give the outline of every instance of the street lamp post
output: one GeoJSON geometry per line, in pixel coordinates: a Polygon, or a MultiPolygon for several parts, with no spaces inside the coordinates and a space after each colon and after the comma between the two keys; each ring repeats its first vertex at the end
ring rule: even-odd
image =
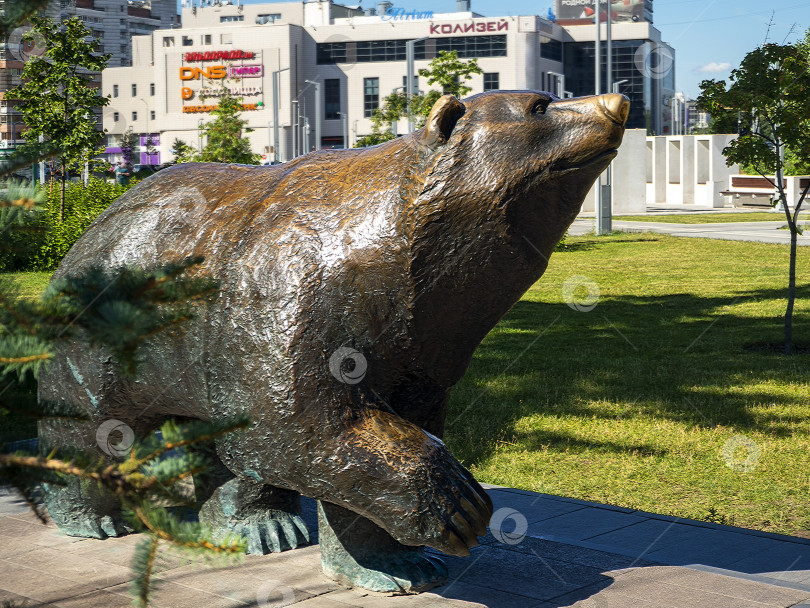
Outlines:
{"type": "Polygon", "coordinates": [[[284,68],[272,72],[273,104],[273,121],[274,143],[273,154],[274,164],[279,163],[279,87],[280,89],[279,77],[281,72],[289,70],[291,68],[284,68]]]}
{"type": "Polygon", "coordinates": [[[315,113],[315,137],[316,139],[315,146],[316,151],[321,149],[321,110],[320,89],[320,85],[318,81],[305,80],[305,82],[314,86],[315,88],[315,102],[316,106],[315,113]]]}
{"type": "Polygon", "coordinates": [[[414,123],[410,105],[414,93],[413,86],[413,81],[415,74],[415,47],[416,43],[428,40],[428,36],[413,40],[406,41],[406,61],[407,65],[406,72],[406,112],[408,120],[408,133],[414,132],[414,123]]]}

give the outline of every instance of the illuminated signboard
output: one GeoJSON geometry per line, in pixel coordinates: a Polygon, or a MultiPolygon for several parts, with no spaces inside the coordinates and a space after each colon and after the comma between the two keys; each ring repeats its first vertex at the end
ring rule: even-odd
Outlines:
{"type": "Polygon", "coordinates": [[[263,64],[251,64],[249,65],[233,65],[229,66],[229,75],[233,78],[238,78],[263,77],[263,64]]]}
{"type": "MultiPolygon", "coordinates": [[[[595,13],[595,0],[556,0],[556,19],[561,20],[583,20],[587,19],[593,22],[595,13]]],[[[645,21],[645,0],[611,0],[611,20],[615,22],[638,21],[645,21]]],[[[600,3],[601,8],[600,22],[604,23],[607,18],[607,2],[600,3]]]]}
{"type": "Polygon", "coordinates": [[[231,51],[219,51],[197,52],[190,52],[184,53],[184,59],[186,62],[209,61],[234,60],[241,59],[253,59],[256,53],[239,50],[233,50],[231,51]]]}
{"type": "Polygon", "coordinates": [[[222,79],[226,78],[227,74],[226,66],[222,65],[217,65],[204,68],[190,67],[186,66],[180,67],[180,80],[197,80],[203,77],[210,79],[222,79]]]}
{"type": "MultiPolygon", "coordinates": [[[[213,111],[217,109],[219,105],[192,105],[190,106],[183,106],[183,113],[204,113],[213,111]]],[[[256,103],[245,103],[241,104],[241,109],[249,111],[252,110],[260,110],[264,107],[261,101],[256,103]]]]}
{"type": "Polygon", "coordinates": [[[478,21],[461,24],[430,24],[430,34],[433,35],[467,33],[479,33],[503,31],[508,31],[508,21],[502,19],[498,21],[478,21]]]}

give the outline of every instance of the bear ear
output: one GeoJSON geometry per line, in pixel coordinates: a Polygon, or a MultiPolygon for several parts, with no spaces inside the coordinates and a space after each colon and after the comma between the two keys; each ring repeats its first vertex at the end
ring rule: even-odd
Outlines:
{"type": "Polygon", "coordinates": [[[422,145],[432,152],[441,145],[445,144],[448,140],[456,123],[466,111],[465,107],[454,95],[446,94],[436,101],[427,119],[421,141],[422,145]]]}

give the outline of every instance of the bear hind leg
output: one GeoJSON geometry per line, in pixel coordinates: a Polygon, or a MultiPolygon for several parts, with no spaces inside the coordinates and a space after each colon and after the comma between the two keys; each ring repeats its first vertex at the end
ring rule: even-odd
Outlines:
{"type": "Polygon", "coordinates": [[[300,496],[298,492],[268,485],[246,477],[223,475],[221,468],[213,477],[217,486],[199,496],[204,501],[199,511],[199,520],[216,531],[228,532],[245,537],[248,542],[247,554],[263,554],[285,551],[309,544],[309,532],[301,516],[300,496]]]}
{"type": "Polygon", "coordinates": [[[325,574],[340,583],[352,587],[358,587],[381,593],[405,594],[421,592],[446,583],[448,574],[447,568],[442,560],[426,553],[424,547],[401,545],[384,530],[369,520],[342,507],[319,501],[318,506],[319,539],[322,567],[325,574]]]}

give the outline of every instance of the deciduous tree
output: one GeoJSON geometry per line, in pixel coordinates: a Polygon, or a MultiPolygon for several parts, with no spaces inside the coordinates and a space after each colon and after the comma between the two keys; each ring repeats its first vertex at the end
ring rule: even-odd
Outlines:
{"type": "Polygon", "coordinates": [[[797,237],[800,232],[797,219],[810,187],[805,187],[797,201],[788,200],[784,179],[787,161],[806,163],[810,156],[810,31],[803,41],[792,45],[767,44],[748,53],[738,68],[732,71],[727,84],[725,80],[706,80],[701,83],[701,94],[698,100],[699,106],[709,112],[720,129],[732,132],[740,125],[739,134],[723,151],[729,165],[736,163],[750,167],[773,184],[775,191],[775,204],[779,203],[784,210],[791,236],[787,304],[785,319],[785,351],[788,355],[792,349],[792,321],[795,297],[797,237]]]}
{"type": "Polygon", "coordinates": [[[22,72],[23,83],[7,92],[5,97],[21,101],[22,116],[27,128],[22,134],[28,142],[36,142],[41,135],[54,144],[61,174],[62,198],[62,218],[64,214],[64,193],[68,172],[82,167],[103,150],[100,145],[103,134],[94,117],[94,110],[108,104],[110,99],[100,95],[97,88],[92,85],[92,72],[100,73],[106,66],[110,56],[99,54],[100,44],[81,20],[75,17],[59,24],[46,17],[31,16],[33,30],[23,38],[33,40],[36,35],[46,43],[42,56],[30,56],[22,72]]]}

